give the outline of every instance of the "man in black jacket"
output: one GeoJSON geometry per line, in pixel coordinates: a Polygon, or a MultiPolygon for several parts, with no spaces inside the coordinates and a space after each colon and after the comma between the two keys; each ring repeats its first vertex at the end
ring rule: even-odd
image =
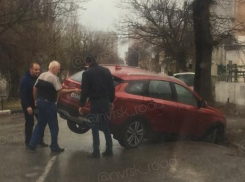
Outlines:
{"type": "Polygon", "coordinates": [[[88,157],[95,158],[100,158],[100,151],[99,147],[100,143],[99,136],[99,127],[103,131],[105,136],[106,142],[106,149],[104,153],[103,151],[103,156],[113,156],[112,147],[112,140],[111,133],[109,127],[108,121],[110,116],[110,108],[113,107],[113,103],[115,95],[115,91],[113,79],[109,69],[99,66],[93,56],[90,55],[85,58],[86,65],[90,67],[83,73],[82,80],[82,91],[81,95],[79,112],[83,115],[84,114],[83,110],[83,106],[86,104],[86,100],[89,98],[91,102],[90,113],[88,118],[90,121],[92,126],[93,142],[93,153],[88,157]]]}
{"type": "MultiPolygon", "coordinates": [[[[37,112],[34,112],[36,109],[34,102],[33,93],[33,88],[36,81],[40,73],[40,67],[37,63],[33,63],[30,65],[30,69],[26,72],[25,76],[21,79],[20,84],[20,94],[22,107],[25,117],[25,142],[26,146],[28,146],[31,138],[34,124],[34,114],[36,117],[36,119],[38,119],[38,115],[37,112]]],[[[44,146],[42,147],[47,147],[48,145],[44,143],[43,139],[44,135],[44,133],[42,133],[41,139],[39,143],[39,145],[44,146]]]]}

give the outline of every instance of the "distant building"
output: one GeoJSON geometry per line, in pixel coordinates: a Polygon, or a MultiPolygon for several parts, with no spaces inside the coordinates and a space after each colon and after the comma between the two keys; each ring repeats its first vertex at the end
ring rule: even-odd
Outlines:
{"type": "Polygon", "coordinates": [[[114,32],[107,32],[103,31],[99,31],[97,32],[99,37],[100,41],[106,43],[106,46],[110,48],[111,52],[111,54],[112,54],[116,57],[118,57],[118,35],[114,32]]]}
{"type": "MultiPolygon", "coordinates": [[[[241,65],[245,65],[245,31],[243,30],[244,31],[237,32],[233,35],[236,41],[232,40],[224,40],[222,44],[218,47],[214,48],[213,52],[212,63],[212,76],[217,76],[220,74],[219,69],[220,66],[226,66],[229,62],[233,64],[241,65]]],[[[235,26],[239,27],[238,23],[244,23],[245,21],[245,4],[240,2],[239,0],[227,0],[221,4],[219,3],[215,4],[212,8],[212,12],[223,18],[216,22],[217,31],[223,32],[231,30],[235,26]],[[229,22],[226,18],[230,19],[229,22]]]]}

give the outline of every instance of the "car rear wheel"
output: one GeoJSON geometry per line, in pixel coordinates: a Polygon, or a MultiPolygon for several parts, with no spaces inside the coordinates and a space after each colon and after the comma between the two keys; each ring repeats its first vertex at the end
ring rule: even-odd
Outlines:
{"type": "Polygon", "coordinates": [[[224,140],[224,127],[222,126],[215,126],[211,128],[207,133],[206,138],[205,140],[210,143],[219,144],[223,144],[224,140]]]}
{"type": "Polygon", "coordinates": [[[139,146],[142,142],[145,136],[146,130],[144,123],[142,121],[138,119],[134,119],[133,121],[127,122],[125,126],[124,127],[122,135],[122,139],[118,140],[120,145],[128,149],[133,148],[135,148],[139,146]]]}
{"type": "Polygon", "coordinates": [[[67,119],[67,124],[70,130],[74,132],[75,133],[79,134],[83,134],[87,132],[90,128],[87,124],[86,126],[86,123],[82,124],[78,124],[72,121],[68,120],[67,119]]]}

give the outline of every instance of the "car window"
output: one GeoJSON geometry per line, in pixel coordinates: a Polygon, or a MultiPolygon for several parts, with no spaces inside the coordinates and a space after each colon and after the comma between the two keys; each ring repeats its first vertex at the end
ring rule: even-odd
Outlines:
{"type": "Polygon", "coordinates": [[[183,75],[175,75],[175,77],[186,83],[188,86],[194,86],[194,74],[185,74],[183,75]]]}
{"type": "Polygon", "coordinates": [[[165,81],[150,81],[149,88],[149,97],[158,98],[158,99],[167,100],[172,100],[172,93],[170,83],[165,81]]]}
{"type": "Polygon", "coordinates": [[[175,84],[176,92],[177,92],[178,102],[189,105],[197,106],[198,100],[189,90],[182,86],[177,84],[175,84]]]}
{"type": "MultiPolygon", "coordinates": [[[[79,72],[71,76],[70,79],[71,79],[80,83],[81,83],[82,79],[82,75],[84,71],[80,71],[82,72],[79,72]]],[[[119,85],[122,81],[122,80],[114,76],[112,76],[112,77],[114,81],[114,86],[115,86],[119,85]]]]}
{"type": "Polygon", "coordinates": [[[114,85],[115,87],[121,83],[122,83],[122,80],[114,76],[113,75],[114,85]]]}
{"type": "Polygon", "coordinates": [[[81,71],[71,76],[70,79],[71,79],[80,83],[81,83],[82,79],[82,75],[84,71],[81,71]]]}
{"type": "Polygon", "coordinates": [[[146,81],[132,81],[134,82],[130,82],[128,86],[127,86],[125,91],[128,93],[135,95],[142,95],[143,97],[144,93],[144,87],[146,83],[146,81]]]}

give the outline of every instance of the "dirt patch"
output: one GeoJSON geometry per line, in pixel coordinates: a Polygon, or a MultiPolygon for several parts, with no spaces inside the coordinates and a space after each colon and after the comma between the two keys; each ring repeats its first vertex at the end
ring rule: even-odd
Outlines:
{"type": "Polygon", "coordinates": [[[245,106],[241,106],[229,103],[224,103],[226,104],[220,103],[215,103],[214,102],[213,107],[219,110],[223,113],[228,117],[232,117],[245,118],[245,106]]]}

